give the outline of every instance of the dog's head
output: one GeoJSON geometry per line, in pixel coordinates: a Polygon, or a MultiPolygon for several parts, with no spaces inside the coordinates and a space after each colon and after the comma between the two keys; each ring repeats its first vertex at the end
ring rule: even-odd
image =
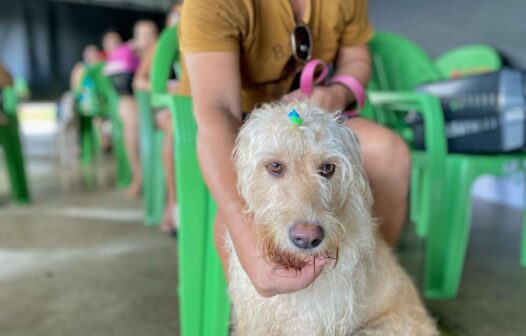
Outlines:
{"type": "Polygon", "coordinates": [[[262,242],[263,253],[273,261],[286,267],[301,268],[308,257],[317,256],[336,258],[341,244],[360,244],[363,236],[371,236],[370,218],[371,196],[368,184],[363,174],[361,155],[356,135],[340,121],[340,116],[310,106],[305,102],[296,102],[290,105],[280,104],[269,104],[255,110],[242,128],[237,139],[234,157],[238,178],[238,188],[247,205],[247,211],[253,219],[262,242]],[[288,115],[293,107],[301,117],[301,126],[291,121],[288,115]]]}

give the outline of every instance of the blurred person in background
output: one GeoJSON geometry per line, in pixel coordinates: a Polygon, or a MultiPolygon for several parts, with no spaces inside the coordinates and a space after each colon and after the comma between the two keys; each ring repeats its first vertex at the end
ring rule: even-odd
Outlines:
{"type": "MultiPolygon", "coordinates": [[[[85,108],[89,108],[89,99],[92,99],[86,93],[85,89],[89,89],[94,84],[92,79],[84,76],[89,67],[93,66],[102,61],[101,53],[98,47],[94,45],[88,45],[83,49],[82,56],[82,61],[77,62],[72,69],[70,73],[70,87],[68,92],[64,93],[61,99],[58,110],[59,126],[58,138],[59,154],[61,163],[68,165],[74,164],[79,155],[80,151],[78,136],[79,131],[79,127],[76,116],[77,116],[76,106],[83,103],[85,108]]],[[[109,138],[102,133],[102,119],[96,118],[95,123],[97,130],[101,135],[103,149],[107,149],[111,144],[109,138]]]]}
{"type": "Polygon", "coordinates": [[[102,53],[103,59],[106,60],[109,54],[123,43],[123,41],[122,37],[119,32],[118,32],[112,28],[110,28],[104,32],[102,38],[102,49],[103,47],[102,53]]]}
{"type": "Polygon", "coordinates": [[[82,83],[81,82],[83,76],[88,67],[92,66],[103,60],[100,51],[98,47],[94,45],[87,45],[83,50],[82,57],[82,61],[76,63],[73,68],[70,75],[70,90],[74,91],[79,89],[82,83]]]}
{"type": "MultiPolygon", "coordinates": [[[[164,133],[162,154],[167,188],[167,197],[164,216],[160,227],[163,232],[168,233],[173,233],[177,230],[178,220],[175,174],[174,159],[173,133],[171,115],[169,109],[154,110],[155,126],[164,133]]],[[[138,69],[134,77],[133,86],[135,90],[151,91],[150,74],[152,63],[156,45],[152,44],[142,58],[138,69]]],[[[171,27],[178,23],[181,10],[181,4],[175,4],[167,15],[166,26],[171,27]]],[[[175,75],[175,70],[173,73],[172,79],[167,83],[169,92],[176,95],[178,91],[178,82],[175,75]]]]}
{"type": "Polygon", "coordinates": [[[107,57],[105,69],[105,74],[111,79],[112,83],[120,97],[119,102],[119,115],[123,123],[124,131],[124,140],[128,159],[130,163],[132,171],[132,181],[127,191],[128,196],[138,197],[140,195],[142,182],[142,175],[140,163],[139,150],[138,108],[133,96],[133,90],[132,83],[134,75],[140,63],[140,59],[156,40],[158,32],[157,27],[153,21],[145,20],[141,20],[136,23],[134,27],[132,40],[121,44],[116,47],[112,44],[113,40],[108,37],[109,41],[107,41],[105,48],[109,51],[107,57]]]}

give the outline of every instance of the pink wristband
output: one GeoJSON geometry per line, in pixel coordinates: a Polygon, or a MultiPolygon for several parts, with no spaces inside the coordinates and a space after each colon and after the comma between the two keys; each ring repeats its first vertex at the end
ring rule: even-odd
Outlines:
{"type": "Polygon", "coordinates": [[[357,104],[357,110],[361,109],[365,103],[365,91],[361,83],[353,77],[344,75],[339,75],[331,78],[329,83],[336,83],[340,84],[344,86],[352,92],[356,100],[357,104]]]}
{"type": "Polygon", "coordinates": [[[309,98],[312,94],[315,86],[323,83],[326,78],[328,74],[328,69],[326,64],[321,60],[316,60],[316,59],[308,62],[304,67],[301,73],[300,78],[300,91],[309,98]],[[315,76],[316,70],[321,67],[321,73],[316,78],[315,76]]]}

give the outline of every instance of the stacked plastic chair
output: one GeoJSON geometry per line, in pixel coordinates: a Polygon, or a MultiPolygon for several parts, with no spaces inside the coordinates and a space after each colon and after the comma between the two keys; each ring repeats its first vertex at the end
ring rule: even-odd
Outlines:
{"type": "Polygon", "coordinates": [[[162,219],[165,207],[166,195],[166,188],[163,168],[162,155],[163,133],[156,128],[155,125],[151,103],[151,96],[148,91],[135,91],[135,98],[137,102],[139,110],[140,144],[140,150],[143,178],[143,187],[144,219],[145,224],[149,226],[158,225],[162,219]]]}
{"type": "Polygon", "coordinates": [[[216,212],[216,206],[205,185],[199,166],[196,148],[197,129],[193,114],[191,97],[175,96],[168,93],[167,87],[170,71],[179,58],[179,47],[176,27],[164,29],[159,39],[153,61],[153,67],[151,72],[152,94],[151,101],[154,108],[169,108],[172,115],[176,156],[176,168],[177,190],[179,203],[180,225],[178,233],[179,289],[181,332],[182,336],[215,335],[228,335],[230,305],[225,280],[220,261],[215,248],[213,237],[213,225],[216,212]]]}
{"type": "Polygon", "coordinates": [[[2,98],[2,107],[0,110],[0,144],[3,148],[13,197],[18,204],[25,204],[29,202],[30,198],[25,170],[24,158],[19,134],[19,130],[17,112],[18,97],[15,88],[11,87],[6,87],[1,90],[2,98]]]}
{"type": "Polygon", "coordinates": [[[104,100],[105,108],[108,117],[110,118],[112,126],[112,136],[113,152],[116,166],[117,186],[121,188],[129,185],[132,178],[131,168],[128,160],[123,139],[123,126],[119,114],[119,96],[108,77],[104,76],[101,71],[100,76],[96,76],[95,83],[104,100]]]}
{"type": "Polygon", "coordinates": [[[80,86],[75,92],[75,105],[79,115],[81,150],[81,163],[85,166],[91,165],[95,156],[99,153],[100,143],[93,121],[94,118],[102,116],[105,107],[103,101],[102,96],[96,83],[98,77],[102,76],[102,70],[104,65],[102,62],[92,66],[86,67],[82,77],[80,86]]]}
{"type": "MultiPolygon", "coordinates": [[[[425,295],[429,298],[443,299],[455,297],[458,292],[469,235],[471,208],[470,189],[475,179],[483,174],[502,175],[525,170],[525,157],[524,153],[504,155],[476,155],[448,153],[442,107],[438,99],[427,94],[413,91],[414,87],[422,83],[436,81],[444,77],[432,60],[414,43],[402,37],[392,34],[377,34],[369,44],[373,66],[373,74],[368,93],[375,120],[395,130],[411,144],[411,132],[404,119],[408,112],[418,112],[423,116],[425,132],[425,151],[412,150],[413,164],[411,194],[411,218],[416,220],[418,232],[427,238],[424,277],[425,295]]],[[[521,264],[526,267],[526,230],[523,230],[521,264]]]]}
{"type": "Polygon", "coordinates": [[[473,44],[453,49],[439,56],[435,61],[436,66],[444,78],[456,78],[468,75],[478,74],[497,70],[502,67],[502,60],[497,50],[490,46],[482,44],[473,44]]]}

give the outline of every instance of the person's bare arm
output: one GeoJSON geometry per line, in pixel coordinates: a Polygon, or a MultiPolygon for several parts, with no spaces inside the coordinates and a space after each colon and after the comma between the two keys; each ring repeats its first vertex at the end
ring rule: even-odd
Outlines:
{"type": "Polygon", "coordinates": [[[70,76],[70,91],[74,91],[78,90],[81,84],[81,82],[84,70],[84,65],[80,62],[76,64],[75,65],[72,70],[70,76]]]}
{"type": "Polygon", "coordinates": [[[312,261],[300,271],[290,270],[276,272],[278,266],[262,258],[258,249],[253,248],[257,243],[257,236],[253,227],[243,213],[244,203],[236,189],[236,176],[231,159],[235,139],[242,122],[241,99],[240,92],[241,88],[239,64],[239,54],[227,52],[208,52],[202,53],[187,54],[185,58],[194,104],[194,111],[198,127],[197,147],[201,168],[207,184],[217,203],[232,239],[236,252],[243,267],[260,295],[268,297],[275,295],[296,291],[307,287],[321,271],[324,260],[312,261]]]}
{"type": "Polygon", "coordinates": [[[150,75],[151,68],[154,54],[155,50],[155,46],[151,46],[153,47],[149,48],[143,57],[137,70],[134,76],[133,83],[133,87],[138,90],[149,91],[151,90],[150,75]]]}
{"type": "Polygon", "coordinates": [[[13,84],[13,80],[11,76],[5,67],[0,62],[0,87],[5,87],[14,85],[13,84]]]}
{"type": "MultiPolygon", "coordinates": [[[[344,47],[340,48],[335,66],[335,75],[348,75],[357,79],[365,88],[370,78],[371,70],[371,64],[369,51],[367,46],[360,46],[358,47],[344,47]]],[[[355,97],[345,86],[338,84],[333,84],[329,86],[316,86],[310,99],[313,103],[330,111],[342,110],[351,103],[355,101],[355,97]]],[[[284,100],[290,100],[302,96],[298,89],[285,96],[284,100]]]]}

